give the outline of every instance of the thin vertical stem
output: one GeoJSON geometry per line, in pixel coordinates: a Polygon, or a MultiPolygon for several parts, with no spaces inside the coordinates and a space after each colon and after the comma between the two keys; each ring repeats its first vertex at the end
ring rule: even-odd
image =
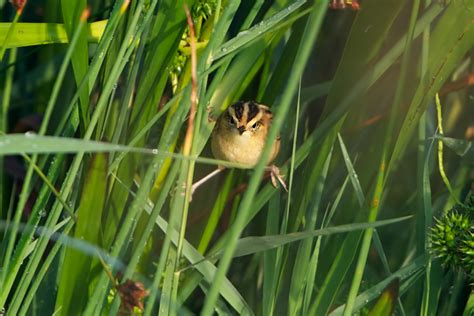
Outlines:
{"type": "MultiPolygon", "coordinates": [[[[386,166],[389,150],[391,146],[392,133],[394,129],[397,112],[404,96],[405,84],[411,52],[411,45],[413,38],[420,4],[420,0],[415,0],[413,3],[408,32],[405,44],[405,52],[402,59],[402,63],[400,73],[400,78],[395,95],[394,101],[391,110],[388,126],[386,132],[381,161],[375,183],[375,187],[369,211],[368,222],[372,222],[376,220],[380,207],[382,195],[388,176],[386,166]]],[[[367,229],[364,234],[361,247],[349,293],[344,311],[344,316],[351,316],[354,305],[362,279],[371,242],[374,229],[367,229]]]]}
{"type": "MultiPolygon", "coordinates": [[[[15,68],[15,63],[17,55],[17,49],[13,47],[10,51],[8,62],[9,69],[6,70],[5,84],[3,92],[2,104],[0,110],[0,132],[7,133],[8,129],[8,115],[10,104],[12,88],[13,79],[15,68]]],[[[4,204],[6,200],[3,196],[7,196],[5,185],[5,172],[3,172],[4,168],[4,158],[0,156],[0,218],[4,218],[2,212],[6,209],[4,204]]]]}
{"type": "MultiPolygon", "coordinates": [[[[457,202],[455,203],[461,204],[461,203],[455,194],[452,187],[450,182],[447,176],[444,168],[443,155],[443,143],[442,139],[438,139],[438,164],[440,175],[445,185],[449,192],[451,197],[457,202]]],[[[438,132],[442,137],[444,134],[442,123],[442,110],[440,100],[438,92],[435,97],[437,116],[438,132]]]]}
{"type": "Polygon", "coordinates": [[[298,81],[303,71],[312,49],[315,40],[319,32],[322,21],[328,6],[327,0],[316,0],[313,7],[313,10],[308,20],[298,53],[293,69],[288,80],[288,84],[283,94],[282,99],[269,132],[262,156],[250,180],[247,191],[242,201],[234,223],[230,229],[229,234],[226,240],[226,246],[218,268],[204,304],[202,315],[212,315],[218,295],[220,286],[230,265],[237,243],[237,241],[245,226],[248,215],[259,184],[262,177],[266,161],[269,156],[272,145],[277,136],[289,110],[292,99],[297,89],[298,81]]]}
{"type": "MultiPolygon", "coordinates": [[[[38,158],[36,153],[31,159],[25,178],[23,186],[14,216],[13,223],[7,246],[7,250],[4,258],[1,282],[2,285],[9,271],[10,259],[12,255],[17,233],[18,233],[19,223],[30,192],[32,179],[34,168],[38,158]]],[[[83,13],[79,24],[74,34],[62,64],[53,88],[50,99],[46,108],[45,114],[39,131],[39,135],[44,135],[46,131],[53,110],[59,95],[59,91],[65,76],[72,54],[77,43],[82,29],[86,23],[89,12],[88,10],[83,13]]]]}
{"type": "MultiPolygon", "coordinates": [[[[188,157],[191,153],[193,144],[195,126],[194,125],[196,114],[198,95],[197,69],[196,39],[193,21],[188,7],[184,4],[184,8],[190,33],[191,61],[191,90],[190,99],[191,103],[187,129],[184,141],[183,150],[183,155],[188,157]]],[[[176,250],[174,264],[175,262],[172,287],[172,297],[171,302],[177,302],[177,295],[180,273],[179,264],[182,252],[185,236],[189,206],[189,202],[191,198],[193,177],[195,162],[193,161],[183,161],[183,165],[187,166],[187,170],[185,192],[185,199],[181,219],[178,242],[176,250]]],[[[173,315],[176,313],[174,308],[171,313],[173,315]]]]}

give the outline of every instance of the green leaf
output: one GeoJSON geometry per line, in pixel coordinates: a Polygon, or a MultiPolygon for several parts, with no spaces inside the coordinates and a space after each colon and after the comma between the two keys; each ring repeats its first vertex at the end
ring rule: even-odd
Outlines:
{"type": "Polygon", "coordinates": [[[245,30],[239,33],[237,36],[226,42],[218,48],[216,53],[212,56],[212,60],[216,60],[222,57],[235,51],[254,40],[261,37],[265,34],[270,31],[274,31],[277,25],[291,14],[300,8],[306,1],[304,0],[298,0],[293,3],[273,16],[265,20],[253,27],[248,30],[245,30]]]}
{"type": "Polygon", "coordinates": [[[378,299],[375,304],[369,312],[367,316],[391,316],[394,310],[395,304],[398,297],[399,288],[400,286],[400,282],[399,278],[394,278],[387,286],[378,299]]]}
{"type": "Polygon", "coordinates": [[[339,233],[343,233],[388,225],[407,220],[411,218],[411,216],[407,216],[398,218],[367,223],[355,223],[337,226],[312,231],[292,233],[281,235],[254,237],[246,237],[239,240],[233,257],[238,257],[256,253],[279,247],[286,244],[312,237],[328,235],[339,233]]]}
{"type": "MultiPolygon", "coordinates": [[[[318,236],[325,236],[334,234],[351,232],[371,228],[389,225],[410,219],[413,216],[407,216],[398,218],[373,222],[355,223],[326,228],[310,231],[276,235],[244,237],[238,240],[236,250],[232,257],[240,257],[265,251],[279,247],[289,243],[295,242],[301,240],[318,236]]],[[[211,256],[212,259],[220,258],[223,251],[222,249],[211,256]]]]}
{"type": "MultiPolygon", "coordinates": [[[[336,75],[332,82],[324,113],[328,118],[340,108],[343,113],[337,120],[337,125],[331,127],[327,142],[334,142],[351,105],[364,102],[365,92],[373,83],[373,79],[380,75],[391,65],[395,62],[396,57],[390,54],[400,54],[402,50],[400,46],[398,53],[393,49],[380,59],[374,67],[370,67],[379,53],[382,45],[386,40],[386,36],[398,16],[406,1],[390,1],[381,6],[378,0],[364,1],[363,10],[357,15],[345,47],[343,56],[337,70],[336,75]],[[356,84],[346,78],[362,78],[356,84]],[[346,94],[342,91],[353,91],[358,93],[354,97],[353,93],[346,94]]],[[[330,307],[336,296],[346,274],[357,252],[359,242],[361,237],[361,233],[355,232],[348,235],[344,241],[339,246],[339,250],[321,286],[314,303],[310,310],[312,314],[322,315],[327,314],[330,307]]],[[[353,175],[352,184],[356,183],[353,175]]]]}
{"type": "Polygon", "coordinates": [[[473,314],[474,312],[474,289],[472,289],[470,294],[464,310],[463,315],[464,316],[468,316],[473,314]]]}
{"type": "MultiPolygon", "coordinates": [[[[422,255],[414,260],[409,264],[402,268],[397,271],[390,276],[364,292],[358,295],[355,301],[353,312],[355,313],[363,307],[369,302],[379,297],[381,292],[396,278],[400,279],[401,284],[401,288],[400,292],[407,288],[414,280],[412,277],[421,271],[425,267],[427,260],[427,255],[422,255]]],[[[342,315],[345,305],[341,305],[331,312],[330,316],[342,315]]]]}
{"type": "MultiPolygon", "coordinates": [[[[81,197],[79,208],[77,212],[74,238],[94,245],[98,245],[100,236],[101,219],[106,196],[107,176],[107,170],[108,158],[106,154],[96,154],[92,159],[85,181],[84,188],[81,197]]],[[[73,248],[67,248],[60,275],[58,294],[56,304],[56,309],[60,308],[63,315],[79,315],[88,299],[88,287],[91,280],[90,270],[93,260],[88,254],[85,254],[73,248]]]]}
{"type": "Polygon", "coordinates": [[[290,109],[290,105],[298,86],[299,81],[310,55],[313,45],[319,33],[320,28],[327,9],[327,5],[326,1],[315,1],[314,6],[306,24],[304,33],[299,48],[297,56],[295,60],[293,70],[288,79],[288,83],[283,92],[280,105],[277,110],[266,140],[261,159],[255,168],[253,175],[250,179],[248,188],[243,197],[234,222],[229,230],[229,234],[226,240],[226,246],[218,269],[205,301],[202,313],[204,315],[211,315],[218,295],[220,284],[223,280],[230,265],[237,242],[239,237],[246,225],[246,221],[250,214],[256,193],[260,182],[263,175],[265,160],[269,156],[272,144],[276,138],[290,109]]]}
{"type": "Polygon", "coordinates": [[[9,134],[4,136],[0,136],[0,156],[9,155],[14,155],[22,153],[66,153],[89,152],[106,152],[121,151],[152,152],[151,150],[134,148],[126,146],[94,141],[84,140],[71,138],[48,136],[41,136],[34,134],[29,133],[25,134],[9,134]]]}
{"type": "MultiPolygon", "coordinates": [[[[184,240],[183,251],[184,256],[204,278],[209,284],[213,279],[217,271],[216,266],[207,260],[186,240],[184,240]]],[[[226,277],[220,286],[220,295],[238,312],[253,315],[252,310],[242,296],[228,279],[226,277]]],[[[168,232],[168,223],[160,216],[158,216],[156,223],[163,232],[168,232]]],[[[179,236],[178,231],[172,228],[170,238],[174,245],[177,245],[179,236]]],[[[147,212],[152,213],[148,205],[144,208],[147,212]]]]}
{"type": "MultiPolygon", "coordinates": [[[[162,96],[168,77],[170,65],[175,55],[184,30],[186,26],[186,17],[183,8],[184,0],[164,0],[160,2],[160,8],[157,13],[155,20],[151,23],[150,48],[147,53],[143,62],[143,69],[147,70],[141,73],[140,84],[137,88],[136,97],[132,113],[132,121],[137,123],[133,127],[135,132],[144,126],[154,113],[156,105],[162,96]]],[[[186,2],[188,6],[192,6],[195,0],[186,2]]]]}
{"type": "MultiPolygon", "coordinates": [[[[89,50],[86,31],[84,29],[80,35],[78,42],[73,53],[71,62],[73,67],[74,75],[76,82],[76,86],[79,87],[87,72],[89,58],[89,50]]],[[[76,29],[84,11],[87,10],[87,0],[61,0],[61,8],[66,31],[68,38],[72,38],[75,29],[76,29]]],[[[79,100],[80,98],[80,115],[83,128],[89,125],[89,104],[88,83],[85,82],[87,88],[80,90],[79,100]]]]}
{"type": "MultiPolygon", "coordinates": [[[[5,48],[23,47],[41,45],[65,43],[69,42],[64,24],[52,23],[16,23],[16,24],[8,41],[5,48]]],[[[107,24],[108,20],[103,20],[88,24],[86,28],[87,32],[87,40],[90,42],[98,42],[102,35],[107,24]]],[[[11,23],[0,23],[0,42],[3,42],[11,23]]]]}
{"type": "Polygon", "coordinates": [[[396,165],[410,140],[417,124],[428,105],[449,77],[449,76],[462,59],[468,50],[472,49],[474,42],[474,1],[451,1],[448,7],[443,14],[431,35],[430,42],[430,54],[428,60],[428,68],[426,74],[419,85],[413,98],[408,112],[402,126],[393,152],[389,164],[389,171],[396,165]]]}

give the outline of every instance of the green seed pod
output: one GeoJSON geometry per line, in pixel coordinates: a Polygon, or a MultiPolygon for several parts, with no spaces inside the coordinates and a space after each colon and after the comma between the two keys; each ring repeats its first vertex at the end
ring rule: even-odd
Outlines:
{"type": "Polygon", "coordinates": [[[439,258],[444,266],[463,270],[469,275],[471,279],[474,279],[474,208],[472,203],[468,206],[460,205],[456,205],[448,211],[440,218],[435,220],[435,224],[431,229],[430,239],[431,241],[431,250],[435,257],[439,258]]]}

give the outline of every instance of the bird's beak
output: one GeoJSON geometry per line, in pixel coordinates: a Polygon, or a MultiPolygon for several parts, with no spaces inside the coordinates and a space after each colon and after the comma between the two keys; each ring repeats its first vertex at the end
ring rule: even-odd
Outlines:
{"type": "Polygon", "coordinates": [[[245,126],[241,126],[237,128],[239,129],[238,130],[241,136],[245,131],[246,131],[245,126]]]}

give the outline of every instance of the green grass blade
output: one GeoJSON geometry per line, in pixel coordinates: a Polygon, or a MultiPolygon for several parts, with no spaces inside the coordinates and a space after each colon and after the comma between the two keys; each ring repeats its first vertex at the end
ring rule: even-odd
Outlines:
{"type": "MultiPolygon", "coordinates": [[[[177,224],[179,228],[179,237],[174,262],[170,259],[168,263],[173,265],[174,274],[166,273],[164,281],[166,285],[167,278],[172,277],[173,281],[172,293],[162,292],[162,297],[167,296],[172,297],[174,302],[177,302],[177,297],[180,273],[177,263],[179,263],[182,255],[188,217],[189,205],[191,197],[191,190],[195,165],[194,161],[183,161],[179,183],[185,183],[185,190],[182,190],[182,194],[176,194],[174,199],[182,199],[174,204],[170,212],[178,215],[179,221],[177,224]]],[[[196,67],[196,72],[199,72],[209,65],[208,56],[217,45],[223,40],[226,33],[238,8],[240,1],[234,1],[227,4],[215,27],[213,34],[197,65],[193,65],[196,67]]],[[[183,154],[192,156],[197,149],[198,140],[194,136],[200,129],[201,118],[204,114],[206,108],[198,102],[196,110],[196,117],[193,128],[194,133],[191,139],[184,139],[183,154]]],[[[194,89],[203,89],[206,85],[204,81],[194,83],[197,85],[194,89]]],[[[172,220],[170,222],[171,227],[175,225],[172,220]]],[[[175,315],[174,311],[171,315],[175,315]]]]}
{"type": "Polygon", "coordinates": [[[8,64],[12,66],[7,70],[5,80],[4,87],[2,91],[3,92],[1,109],[0,110],[0,132],[6,133],[8,129],[8,114],[11,100],[13,77],[15,71],[15,67],[14,65],[16,61],[17,57],[17,49],[11,49],[8,58],[8,64]]]}
{"type": "MultiPolygon", "coordinates": [[[[92,244],[99,245],[100,231],[100,222],[97,218],[101,218],[105,201],[105,196],[107,182],[103,180],[107,177],[107,173],[108,156],[104,154],[97,154],[92,158],[85,181],[84,188],[78,209],[76,214],[77,220],[74,231],[74,238],[86,241],[92,244]]],[[[61,310],[64,314],[79,314],[88,299],[88,285],[90,281],[92,264],[91,258],[84,254],[73,249],[66,249],[65,259],[63,265],[60,275],[56,308],[61,310]]]]}
{"type": "Polygon", "coordinates": [[[382,316],[384,315],[389,316],[393,314],[395,306],[395,302],[396,302],[398,298],[399,284],[399,279],[395,278],[384,290],[374,305],[369,312],[369,316],[381,315],[382,316]]]}
{"type": "MultiPolygon", "coordinates": [[[[152,27],[151,36],[150,48],[146,54],[143,66],[147,71],[142,74],[141,82],[136,93],[136,97],[131,119],[133,122],[138,121],[134,127],[136,131],[145,125],[146,121],[150,118],[151,114],[147,115],[141,115],[146,108],[149,112],[153,107],[147,104],[156,105],[161,97],[168,77],[168,68],[170,63],[177,50],[183,31],[186,25],[186,19],[183,7],[184,1],[165,0],[161,4],[152,27]]],[[[186,1],[188,6],[192,6],[195,1],[186,1]]]]}
{"type": "MultiPolygon", "coordinates": [[[[377,78],[391,65],[402,51],[403,42],[399,42],[367,72],[366,63],[376,56],[387,33],[404,4],[404,1],[391,2],[389,10],[386,3],[382,11],[377,1],[369,1],[364,4],[364,10],[358,15],[349,37],[339,69],[333,81],[327,103],[327,109],[331,109],[339,104],[338,108],[330,114],[324,123],[335,123],[338,119],[330,120],[331,116],[341,110],[337,117],[342,117],[350,104],[355,102],[361,93],[373,84],[373,78],[377,78]],[[349,87],[350,82],[345,79],[354,76],[360,76],[363,78],[353,87],[349,87]],[[369,31],[365,27],[373,22],[376,17],[378,27],[369,31]],[[354,94],[349,93],[348,97],[344,97],[339,91],[354,90],[354,94]],[[369,73],[375,77],[368,76],[369,73]],[[357,34],[365,34],[360,36],[357,34]],[[360,49],[363,45],[364,49],[360,49]]],[[[331,304],[355,254],[360,236],[356,233],[348,235],[335,259],[311,309],[312,313],[326,314],[331,304]]],[[[332,135],[337,138],[338,128],[332,135]]],[[[363,198],[363,194],[359,193],[359,199],[363,198]]]]}
{"type": "MultiPolygon", "coordinates": [[[[18,311],[18,315],[22,316],[27,315],[30,307],[43,280],[43,279],[50,269],[51,265],[57,254],[65,242],[60,238],[53,246],[50,253],[46,259],[43,263],[40,270],[39,270],[36,278],[28,292],[24,300],[21,304],[20,310],[18,311]]],[[[68,223],[68,225],[63,231],[63,236],[67,235],[73,227],[74,223],[72,221],[68,223]]],[[[9,309],[11,312],[16,314],[17,312],[13,307],[9,309]]]]}
{"type": "Polygon", "coordinates": [[[474,4],[471,2],[461,2],[455,1],[450,3],[432,32],[430,39],[430,52],[427,72],[421,83],[418,87],[400,131],[388,167],[389,171],[395,167],[407,145],[416,126],[420,118],[429,103],[434,97],[453,70],[466,53],[474,44],[474,27],[473,12],[474,4]]]}
{"type": "Polygon", "coordinates": [[[338,134],[338,138],[340,146],[346,166],[353,187],[360,207],[364,206],[365,204],[365,197],[356,172],[351,161],[345,145],[340,134],[338,134]]]}
{"type": "MultiPolygon", "coordinates": [[[[308,163],[309,175],[308,180],[303,182],[308,184],[305,188],[304,194],[312,197],[305,199],[300,195],[300,201],[303,201],[296,207],[300,210],[296,216],[296,220],[293,229],[295,231],[302,221],[305,230],[313,230],[316,226],[318,216],[324,188],[327,183],[328,174],[333,150],[333,144],[329,144],[328,146],[321,149],[322,154],[316,158],[317,162],[312,167],[308,163]],[[326,151],[330,152],[326,157],[326,151]]],[[[309,267],[311,260],[311,251],[313,247],[313,240],[305,240],[299,246],[292,271],[289,299],[289,314],[294,315],[303,307],[305,288],[307,282],[312,282],[307,280],[309,267]]]]}
{"type": "MultiPolygon", "coordinates": [[[[264,273],[264,294],[263,292],[264,301],[263,310],[264,314],[273,314],[276,307],[276,303],[281,284],[281,279],[284,272],[284,260],[286,260],[284,250],[280,248],[275,252],[265,252],[267,266],[264,273]]],[[[288,197],[283,217],[281,221],[280,234],[287,232],[291,206],[294,182],[295,167],[296,151],[298,139],[299,122],[300,118],[301,94],[301,77],[299,83],[297,104],[296,105],[295,122],[293,130],[293,140],[290,165],[289,169],[288,188],[288,197]]],[[[276,228],[279,222],[279,218],[273,214],[277,208],[273,208],[271,203],[268,208],[272,211],[267,214],[267,234],[275,233],[277,230],[276,228]],[[274,223],[275,229],[271,230],[271,224],[274,223]]],[[[278,201],[281,196],[278,194],[272,199],[278,201]]],[[[273,202],[279,206],[279,203],[273,202]]]]}
{"type": "MultiPolygon", "coordinates": [[[[282,250],[281,248],[274,251],[266,251],[263,255],[263,276],[262,299],[263,297],[262,306],[262,311],[264,315],[273,315],[275,309],[278,290],[279,273],[281,273],[282,259],[282,250]]],[[[280,217],[279,212],[281,208],[280,203],[280,194],[277,193],[272,199],[270,199],[268,208],[265,229],[265,235],[277,234],[281,220],[280,217]]]]}
{"type": "Polygon", "coordinates": [[[235,51],[257,39],[263,36],[268,32],[275,30],[275,26],[281,24],[280,22],[287,18],[291,14],[299,9],[306,1],[304,0],[298,0],[293,3],[271,17],[261,22],[255,26],[247,30],[240,32],[237,36],[226,42],[218,48],[216,49],[216,53],[211,56],[212,60],[214,61],[235,51]]]}
{"type": "MultiPolygon", "coordinates": [[[[185,240],[183,247],[183,254],[186,258],[193,266],[196,269],[202,274],[206,281],[211,283],[218,269],[212,263],[208,261],[189,243],[185,240]]],[[[220,293],[235,310],[244,313],[253,314],[251,309],[231,282],[226,277],[220,288],[220,293]]],[[[160,216],[157,219],[156,223],[164,233],[169,231],[168,223],[160,216]]],[[[170,229],[170,237],[173,244],[177,245],[178,239],[178,232],[174,229],[170,229]]]]}
{"type": "Polygon", "coordinates": [[[471,315],[474,311],[474,292],[472,291],[471,291],[463,313],[463,316],[467,316],[471,315]]]}
{"type": "MultiPolygon", "coordinates": [[[[389,149],[391,145],[391,140],[397,114],[401,104],[406,87],[407,72],[411,55],[411,47],[420,5],[420,0],[416,0],[413,4],[408,28],[404,54],[403,55],[400,73],[400,79],[397,86],[393,103],[390,112],[390,117],[387,128],[385,140],[382,151],[382,156],[378,173],[375,181],[374,190],[369,212],[368,220],[374,222],[380,209],[380,203],[384,189],[384,184],[386,177],[385,167],[389,149]]],[[[373,230],[369,228],[364,234],[360,251],[351,285],[348,296],[344,312],[344,316],[348,316],[352,314],[352,308],[360,286],[362,279],[371,242],[373,235],[373,230]]]]}
{"type": "MultiPolygon", "coordinates": [[[[417,243],[418,252],[423,253],[427,251],[428,247],[428,241],[427,237],[432,223],[433,211],[431,202],[432,198],[430,182],[430,173],[429,164],[432,152],[434,142],[429,143],[426,137],[428,125],[427,114],[426,112],[420,119],[419,132],[419,139],[420,143],[418,153],[418,187],[421,192],[418,205],[421,208],[417,214],[418,232],[419,233],[417,243]]],[[[423,290],[423,294],[420,313],[422,315],[431,315],[434,304],[430,304],[433,295],[432,286],[432,264],[430,260],[426,265],[425,278],[425,282],[423,290]]]]}
{"type": "MultiPolygon", "coordinates": [[[[161,250],[162,255],[161,255],[157,265],[156,272],[154,276],[152,284],[150,288],[150,294],[145,308],[144,315],[151,315],[153,310],[154,304],[158,297],[159,293],[159,285],[160,285],[167,260],[171,242],[171,237],[169,233],[167,233],[171,231],[171,227],[169,227],[169,230],[164,230],[165,234],[166,233],[161,250]]],[[[162,203],[161,199],[166,196],[171,189],[176,180],[181,165],[179,162],[175,162],[171,168],[161,190],[160,195],[157,200],[152,210],[148,212],[151,218],[154,218],[154,221],[149,220],[154,226],[159,218],[160,204],[162,203]],[[157,216],[156,218],[154,215],[155,213],[157,216]]],[[[130,268],[130,272],[134,271],[130,268]]]]}
{"type": "MultiPolygon", "coordinates": [[[[87,0],[61,0],[61,7],[64,24],[68,38],[72,38],[75,31],[80,22],[80,19],[83,19],[84,10],[87,10],[87,0]]],[[[76,47],[73,52],[71,60],[77,86],[79,87],[86,74],[88,66],[88,45],[86,31],[81,29],[76,47]]],[[[82,126],[87,126],[89,123],[89,101],[87,83],[86,85],[86,89],[80,91],[80,114],[82,126]]]]}
{"type": "Polygon", "coordinates": [[[220,160],[210,158],[188,157],[181,154],[176,154],[156,149],[133,147],[89,140],[63,137],[46,136],[42,136],[30,133],[25,134],[9,134],[4,136],[0,136],[0,156],[11,155],[16,155],[24,153],[42,154],[51,153],[77,153],[94,152],[98,153],[103,152],[124,152],[141,153],[151,155],[162,158],[167,157],[181,160],[194,161],[206,164],[215,165],[221,165],[236,168],[243,168],[246,166],[236,163],[232,163],[220,160]]]}
{"type": "MultiPolygon", "coordinates": [[[[6,72],[5,77],[5,81],[3,91],[2,101],[0,109],[0,132],[6,133],[8,130],[8,118],[10,106],[14,74],[16,67],[14,67],[17,56],[17,49],[11,49],[8,59],[8,64],[13,65],[6,72]]],[[[6,188],[5,166],[3,157],[0,157],[0,208],[2,208],[2,211],[0,211],[0,218],[4,218],[8,214],[8,220],[10,217],[11,213],[6,213],[3,210],[7,204],[5,196],[8,195],[6,188]]],[[[2,246],[2,250],[7,250],[5,249],[2,246]]],[[[3,251],[0,253],[4,255],[3,251]]]]}
{"type": "Polygon", "coordinates": [[[5,229],[2,235],[2,242],[0,245],[0,255],[3,257],[6,250],[6,244],[3,242],[8,235],[9,228],[11,221],[12,216],[14,209],[15,191],[16,193],[17,184],[18,183],[14,182],[12,187],[12,191],[10,195],[10,199],[8,204],[8,208],[1,218],[5,218],[5,229]]]}
{"type": "Polygon", "coordinates": [[[23,153],[43,154],[50,153],[67,153],[90,152],[112,152],[116,151],[129,152],[138,152],[152,154],[156,152],[150,149],[142,148],[138,148],[102,142],[84,140],[64,137],[46,136],[37,135],[32,133],[28,133],[24,134],[12,134],[0,136],[0,156],[11,155],[15,155],[23,153]]]}
{"type": "MultiPolygon", "coordinates": [[[[360,207],[362,208],[366,204],[366,200],[364,195],[356,172],[351,161],[345,145],[340,134],[339,133],[338,137],[341,149],[346,166],[347,169],[360,207]]],[[[387,257],[384,250],[377,230],[374,230],[373,239],[374,245],[378,253],[384,269],[387,275],[391,275],[387,257]]],[[[401,303],[397,296],[395,299],[401,307],[401,303]]]]}
{"type": "MultiPolygon", "coordinates": [[[[12,35],[18,24],[17,22],[18,22],[22,14],[24,7],[20,8],[16,8],[16,12],[12,23],[7,23],[6,27],[6,31],[2,32],[3,36],[4,36],[3,39],[0,39],[2,44],[1,43],[0,50],[0,62],[2,62],[4,57],[5,52],[11,40],[12,35]]],[[[13,54],[17,54],[14,51],[13,54]]],[[[22,5],[26,5],[26,3],[22,5]]]]}
{"type": "MultiPolygon", "coordinates": [[[[26,258],[32,243],[34,233],[44,214],[44,208],[46,207],[47,201],[51,193],[49,186],[43,186],[39,194],[38,198],[27,224],[28,229],[24,230],[20,239],[16,247],[15,252],[12,258],[12,271],[18,271],[21,264],[26,258]]],[[[14,312],[18,309],[28,288],[29,281],[24,281],[32,278],[32,274],[23,274],[19,284],[13,296],[14,298],[11,303],[10,307],[14,312]]],[[[59,173],[65,157],[63,156],[57,156],[55,159],[47,174],[47,179],[57,179],[59,173]]],[[[32,258],[24,269],[28,271],[34,271],[31,267],[35,261],[32,258]]],[[[35,254],[36,247],[33,248],[35,254]]],[[[36,240],[34,244],[38,244],[36,240]]]]}
{"type": "MultiPolygon", "coordinates": [[[[64,44],[69,42],[64,24],[48,23],[17,23],[6,45],[6,48],[14,48],[31,46],[63,43],[64,44]]],[[[101,38],[108,21],[106,20],[89,23],[86,28],[87,32],[87,38],[88,42],[93,43],[99,42],[101,38]]],[[[0,41],[4,40],[7,31],[10,27],[12,23],[0,23],[0,41]]]]}
{"type": "MultiPolygon", "coordinates": [[[[20,221],[23,209],[27,201],[28,194],[29,194],[33,173],[33,165],[36,165],[37,156],[33,156],[25,177],[24,183],[17,206],[13,221],[13,228],[9,237],[7,249],[2,266],[3,268],[1,275],[2,290],[0,294],[0,306],[3,306],[17,271],[19,267],[15,261],[10,262],[16,238],[17,230],[16,228],[20,221]]],[[[40,128],[40,134],[44,134],[49,123],[50,115],[53,110],[58,97],[60,87],[63,81],[70,60],[73,52],[79,39],[79,36],[85,22],[81,20],[73,37],[68,49],[59,73],[54,85],[51,97],[47,106],[44,120],[40,128]]],[[[11,147],[9,142],[3,144],[3,147],[11,147]]],[[[5,138],[10,136],[1,136],[5,138]]]]}
{"type": "MultiPolygon", "coordinates": [[[[155,162],[160,159],[155,157],[154,161],[143,179],[143,184],[137,193],[137,195],[125,217],[116,239],[112,247],[112,255],[118,257],[122,252],[124,246],[128,245],[129,236],[141,212],[143,206],[146,202],[147,195],[151,186],[155,170],[160,166],[155,162]]],[[[142,9],[144,9],[145,1],[140,1],[137,5],[137,9],[134,13],[132,25],[128,32],[122,47],[124,53],[126,53],[126,59],[128,59],[134,47],[128,49],[127,40],[129,40],[134,36],[138,36],[142,34],[144,28],[150,20],[153,10],[157,3],[156,1],[152,2],[146,13],[145,17],[141,17],[142,9]],[[143,19],[142,23],[136,30],[135,28],[138,24],[139,18],[143,19]]],[[[84,313],[92,313],[104,298],[110,281],[104,271],[99,277],[91,298],[84,313]]],[[[113,77],[115,83],[118,78],[118,75],[122,69],[117,68],[117,72],[113,77]]],[[[97,116],[92,118],[91,122],[97,123],[98,115],[101,115],[96,111],[97,116]]],[[[114,85],[108,85],[106,90],[110,93],[114,85]]],[[[106,100],[101,97],[99,104],[102,99],[104,105],[106,100]]]]}
{"type": "Polygon", "coordinates": [[[228,269],[236,246],[237,240],[243,229],[250,209],[251,204],[257,190],[257,187],[263,174],[264,162],[270,153],[271,145],[274,141],[286,115],[289,109],[291,100],[296,91],[298,82],[310,53],[312,45],[318,33],[323,18],[327,8],[327,1],[316,1],[313,11],[309,18],[302,44],[299,54],[292,73],[289,79],[289,84],[283,94],[282,101],[278,109],[270,130],[266,144],[260,161],[256,167],[255,171],[250,180],[248,189],[243,199],[236,219],[233,225],[230,229],[230,233],[227,240],[227,247],[225,250],[217,272],[210,290],[205,301],[202,313],[204,315],[211,315],[215,302],[217,299],[219,287],[228,269]]]}
{"type": "Polygon", "coordinates": [[[205,227],[197,249],[201,254],[205,253],[211,240],[212,236],[215,231],[222,214],[224,211],[228,197],[231,192],[232,184],[234,184],[234,172],[228,175],[221,189],[211,212],[207,223],[205,227]]]}
{"type": "MultiPolygon", "coordinates": [[[[113,75],[107,80],[98,103],[90,124],[87,131],[85,132],[84,139],[90,139],[96,125],[97,121],[103,110],[106,101],[114,85],[118,79],[118,76],[121,70],[120,68],[121,64],[116,64],[113,75]]],[[[67,176],[63,185],[62,198],[65,199],[70,194],[82,161],[84,153],[80,152],[76,157],[72,164],[70,171],[67,176]]],[[[41,236],[31,260],[28,264],[30,267],[30,271],[34,271],[37,267],[40,259],[47,246],[48,240],[48,236],[41,236]]],[[[62,210],[62,205],[56,202],[53,206],[46,223],[47,227],[53,225],[57,222],[62,210]]],[[[122,58],[128,58],[131,52],[130,49],[125,56],[125,52],[128,46],[133,28],[132,28],[125,38],[125,43],[122,48],[121,54],[122,58]]],[[[32,272],[26,277],[26,281],[30,282],[33,274],[32,272]]],[[[96,65],[100,64],[100,60],[99,60],[96,65]]],[[[25,287],[29,285],[26,282],[25,284],[25,287]]]]}
{"type": "MultiPolygon", "coordinates": [[[[386,286],[395,279],[399,277],[402,288],[405,280],[409,280],[412,275],[416,274],[424,268],[426,263],[427,257],[423,255],[415,259],[411,263],[395,272],[393,275],[380,282],[366,291],[358,295],[355,302],[353,311],[356,312],[366,305],[369,302],[377,298],[386,286]]],[[[340,306],[329,314],[333,316],[342,315],[345,307],[345,305],[340,306]]]]}
{"type": "MultiPolygon", "coordinates": [[[[233,256],[238,257],[256,253],[282,246],[286,244],[317,236],[325,236],[333,234],[350,232],[358,230],[363,230],[369,228],[373,228],[392,224],[410,219],[412,217],[410,216],[368,223],[355,223],[330,227],[312,231],[291,233],[280,235],[271,235],[259,237],[246,237],[238,240],[236,248],[233,256]]],[[[217,255],[212,257],[220,257],[221,252],[217,255]]]]}

